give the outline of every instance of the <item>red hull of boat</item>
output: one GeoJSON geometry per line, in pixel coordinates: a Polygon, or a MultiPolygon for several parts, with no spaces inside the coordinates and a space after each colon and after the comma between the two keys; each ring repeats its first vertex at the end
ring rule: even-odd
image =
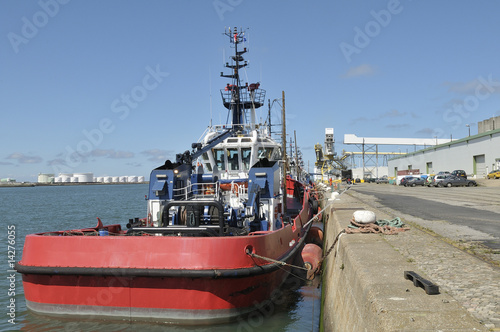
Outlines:
{"type": "MultiPolygon", "coordinates": [[[[23,275],[23,287],[28,306],[32,311],[49,314],[99,316],[126,319],[163,321],[200,324],[228,321],[255,309],[279,294],[279,287],[288,275],[281,265],[247,255],[247,251],[263,256],[292,263],[295,255],[299,254],[307,232],[301,227],[311,218],[307,193],[303,208],[292,224],[271,232],[256,232],[248,236],[220,237],[130,236],[59,236],[64,232],[30,235],[26,237],[22,259],[16,267],[23,275]]],[[[122,232],[119,225],[105,226],[110,234],[122,232]]],[[[86,232],[94,229],[86,229],[75,232],[86,232]]]]}
{"type": "Polygon", "coordinates": [[[236,317],[247,313],[279,296],[279,286],[286,276],[284,270],[277,270],[271,274],[237,279],[150,278],[142,277],[135,278],[113,277],[37,275],[23,275],[23,283],[28,307],[35,312],[62,315],[81,315],[99,317],[112,317],[116,319],[165,321],[183,324],[200,324],[230,321],[236,317]]]}

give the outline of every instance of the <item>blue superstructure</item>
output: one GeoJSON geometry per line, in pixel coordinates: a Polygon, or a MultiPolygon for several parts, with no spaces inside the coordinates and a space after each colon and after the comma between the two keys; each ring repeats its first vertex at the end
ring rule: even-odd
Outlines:
{"type": "Polygon", "coordinates": [[[192,149],[176,155],[175,163],[168,161],[151,172],[148,202],[148,224],[152,226],[174,227],[177,232],[181,226],[186,226],[189,232],[194,232],[193,227],[216,228],[225,235],[244,234],[251,231],[274,230],[283,226],[282,218],[286,215],[286,194],[282,147],[271,137],[270,126],[256,123],[255,109],[264,105],[265,90],[260,89],[260,83],[242,84],[240,80],[239,69],[248,65],[243,56],[247,51],[246,47],[240,48],[240,44],[244,43],[244,33],[235,29],[225,34],[230,37],[234,53],[226,67],[232,70],[230,74],[220,76],[232,79],[221,92],[223,104],[231,114],[232,123],[218,126],[210,126],[200,141],[192,144],[192,149]]]}

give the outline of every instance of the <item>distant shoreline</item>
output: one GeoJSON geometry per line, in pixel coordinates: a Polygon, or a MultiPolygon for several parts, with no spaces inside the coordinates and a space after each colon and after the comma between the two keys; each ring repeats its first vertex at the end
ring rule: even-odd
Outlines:
{"type": "Polygon", "coordinates": [[[29,182],[21,183],[0,183],[0,188],[5,187],[26,187],[49,186],[64,186],[87,185],[114,185],[137,184],[148,184],[149,182],[150,181],[145,181],[143,182],[112,182],[108,183],[100,182],[95,182],[73,183],[33,183],[29,182]]]}

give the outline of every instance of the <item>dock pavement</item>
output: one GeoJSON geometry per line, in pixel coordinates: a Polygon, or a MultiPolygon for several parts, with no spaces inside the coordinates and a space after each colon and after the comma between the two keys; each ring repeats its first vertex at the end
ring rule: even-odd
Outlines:
{"type": "Polygon", "coordinates": [[[374,207],[364,196],[354,191],[348,191],[334,200],[323,212],[325,216],[325,250],[332,249],[323,264],[322,331],[500,331],[500,269],[497,265],[486,262],[458,248],[429,232],[408,223],[409,230],[396,235],[368,234],[341,234],[342,230],[350,225],[354,210],[369,210],[375,212],[377,220],[398,217],[374,207]],[[439,288],[439,294],[429,295],[418,278],[405,279],[405,271],[410,271],[439,288]]]}

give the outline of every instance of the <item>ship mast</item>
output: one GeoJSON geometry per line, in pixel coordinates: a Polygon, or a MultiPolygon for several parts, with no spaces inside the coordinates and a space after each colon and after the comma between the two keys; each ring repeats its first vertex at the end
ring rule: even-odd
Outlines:
{"type": "Polygon", "coordinates": [[[233,128],[239,130],[243,129],[245,122],[244,118],[246,109],[254,109],[262,106],[265,98],[265,90],[259,89],[260,83],[242,85],[240,80],[239,69],[247,66],[248,64],[244,59],[242,55],[248,51],[245,47],[240,52],[237,46],[245,41],[245,33],[234,28],[232,31],[230,27],[224,34],[229,37],[231,44],[234,44],[235,54],[231,56],[232,62],[225,64],[225,67],[232,69],[232,74],[226,75],[221,71],[221,77],[232,78],[232,84],[228,83],[221,93],[224,105],[232,114],[232,122],[233,128]]]}
{"type": "Polygon", "coordinates": [[[285,103],[285,93],[286,92],[282,91],[282,141],[283,163],[283,171],[282,176],[283,176],[282,180],[283,192],[283,215],[285,215],[285,211],[287,211],[287,166],[286,143],[286,126],[285,103]]]}

